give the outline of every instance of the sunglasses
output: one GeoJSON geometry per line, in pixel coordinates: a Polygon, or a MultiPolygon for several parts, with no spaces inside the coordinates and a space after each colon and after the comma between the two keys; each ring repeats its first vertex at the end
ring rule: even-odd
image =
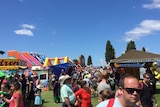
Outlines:
{"type": "Polygon", "coordinates": [[[141,89],[131,88],[122,88],[129,94],[133,94],[136,90],[136,93],[141,94],[141,89]]]}

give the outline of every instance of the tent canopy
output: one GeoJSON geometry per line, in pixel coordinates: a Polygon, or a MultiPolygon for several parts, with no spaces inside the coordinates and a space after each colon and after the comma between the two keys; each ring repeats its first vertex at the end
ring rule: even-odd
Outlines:
{"type": "Polygon", "coordinates": [[[50,72],[54,72],[54,74],[58,77],[59,77],[62,71],[66,71],[69,67],[73,67],[75,65],[72,63],[62,63],[64,64],[53,65],[55,66],[50,66],[49,69],[50,72]]]}
{"type": "Polygon", "coordinates": [[[133,63],[148,62],[156,62],[160,61],[160,55],[158,54],[151,53],[142,51],[138,51],[138,50],[133,49],[129,51],[119,57],[115,59],[111,60],[111,63],[116,63],[114,62],[119,63],[133,63]]]}
{"type": "Polygon", "coordinates": [[[124,64],[119,64],[119,67],[130,67],[139,68],[144,66],[144,64],[135,64],[137,63],[130,64],[124,63],[126,64],[122,63],[124,64]]]}

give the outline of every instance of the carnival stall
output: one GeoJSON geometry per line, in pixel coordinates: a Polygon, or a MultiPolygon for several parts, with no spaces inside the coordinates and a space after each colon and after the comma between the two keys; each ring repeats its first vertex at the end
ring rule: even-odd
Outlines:
{"type": "Polygon", "coordinates": [[[1,70],[7,74],[14,74],[18,72],[18,73],[21,72],[21,69],[27,68],[26,63],[25,61],[18,59],[14,58],[10,59],[12,58],[1,58],[0,61],[0,70],[1,70]]]}

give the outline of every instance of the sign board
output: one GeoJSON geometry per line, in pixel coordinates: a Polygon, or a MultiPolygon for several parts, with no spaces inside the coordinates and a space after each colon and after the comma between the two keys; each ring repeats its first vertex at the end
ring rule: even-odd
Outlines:
{"type": "Polygon", "coordinates": [[[17,59],[0,59],[0,66],[26,66],[26,65],[25,61],[24,61],[17,59]]]}

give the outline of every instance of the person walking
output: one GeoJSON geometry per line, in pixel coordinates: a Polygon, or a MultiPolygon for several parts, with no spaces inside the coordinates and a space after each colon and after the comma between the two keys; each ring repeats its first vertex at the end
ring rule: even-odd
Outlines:
{"type": "Polygon", "coordinates": [[[110,87],[109,83],[107,83],[109,78],[109,74],[107,70],[103,70],[100,74],[99,77],[100,75],[100,80],[101,80],[98,85],[97,90],[98,88],[98,94],[103,90],[107,90],[111,91],[111,87],[110,87]]]}
{"type": "Polygon", "coordinates": [[[97,78],[95,77],[92,78],[92,83],[93,95],[95,98],[97,95],[97,84],[98,86],[97,82],[97,78]]]}
{"type": "Polygon", "coordinates": [[[56,78],[54,83],[53,86],[53,90],[54,102],[56,103],[60,103],[60,83],[58,79],[59,78],[56,78]]]}
{"type": "Polygon", "coordinates": [[[22,90],[23,100],[25,103],[26,91],[27,81],[24,74],[21,75],[22,77],[20,81],[22,86],[22,90]]]}
{"type": "Polygon", "coordinates": [[[141,86],[142,92],[140,97],[141,101],[143,107],[153,107],[153,99],[155,102],[155,107],[159,107],[158,106],[156,99],[154,95],[155,93],[153,83],[152,85],[150,81],[151,75],[151,74],[147,72],[148,73],[144,73],[143,76],[143,83],[142,81],[141,86]]]}
{"type": "Polygon", "coordinates": [[[79,106],[77,107],[92,107],[91,100],[91,91],[89,87],[88,88],[87,84],[85,80],[81,80],[83,81],[80,81],[80,85],[81,87],[76,93],[75,91],[75,95],[79,102],[79,106]]]}
{"type": "Polygon", "coordinates": [[[26,85],[27,91],[27,100],[29,100],[30,106],[31,107],[33,107],[34,103],[34,99],[35,87],[34,88],[35,85],[33,81],[33,78],[32,77],[28,77],[27,86],[26,85]]]}
{"type": "Polygon", "coordinates": [[[70,77],[67,73],[67,75],[65,75],[64,79],[64,83],[61,88],[61,93],[62,103],[62,107],[77,107],[75,106],[76,98],[72,89],[71,83],[72,85],[72,80],[71,75],[70,77]]]}

